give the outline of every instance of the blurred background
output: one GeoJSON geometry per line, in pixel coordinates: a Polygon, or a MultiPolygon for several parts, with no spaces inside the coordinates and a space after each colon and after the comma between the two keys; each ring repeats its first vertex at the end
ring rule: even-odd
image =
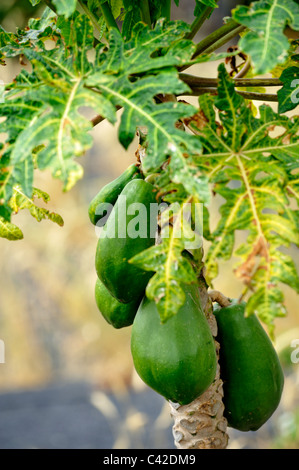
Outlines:
{"type": "MultiPolygon", "coordinates": [[[[84,178],[68,193],[62,193],[61,182],[53,180],[48,172],[37,173],[35,185],[49,193],[51,197],[48,208],[59,213],[65,221],[63,229],[48,221],[36,222],[25,210],[17,216],[16,221],[23,231],[25,239],[15,242],[0,239],[0,338],[5,344],[5,364],[0,364],[0,448],[165,448],[174,448],[171,430],[172,423],[166,401],[143,384],[134,371],[130,350],[130,327],[117,331],[106,323],[98,311],[94,299],[94,286],[96,278],[94,263],[97,238],[88,218],[88,204],[102,186],[114,179],[135,160],[136,140],[126,152],[117,141],[117,129],[105,121],[93,129],[94,146],[80,161],[84,168],[84,178]]],[[[281,404],[268,423],[255,433],[240,433],[231,429],[229,448],[299,448],[299,364],[291,363],[292,341],[299,338],[298,297],[289,289],[285,288],[288,316],[276,322],[276,348],[280,355],[285,373],[285,386],[281,404]]],[[[16,27],[25,26],[29,17],[40,15],[42,8],[32,7],[28,0],[7,0],[0,5],[0,22],[7,31],[15,31],[16,27]]],[[[230,273],[236,260],[222,265],[214,287],[230,297],[238,297],[241,286],[230,273]]],[[[202,35],[221,24],[221,17],[229,15],[236,2],[226,1],[224,6],[216,10],[203,29],[202,35]]],[[[180,1],[182,7],[175,9],[175,17],[189,21],[193,19],[193,1],[180,1]]],[[[0,79],[8,83],[19,71],[18,61],[8,61],[7,66],[0,69],[0,79]]],[[[216,76],[217,62],[202,65],[194,71],[204,76],[216,76]]],[[[217,221],[220,201],[214,200],[211,219],[217,221]]],[[[294,259],[298,265],[298,252],[293,250],[294,259]]]]}

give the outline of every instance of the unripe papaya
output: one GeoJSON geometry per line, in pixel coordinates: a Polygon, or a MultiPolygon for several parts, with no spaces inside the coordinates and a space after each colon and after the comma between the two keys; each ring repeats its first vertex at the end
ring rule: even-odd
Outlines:
{"type": "Polygon", "coordinates": [[[108,204],[114,205],[119,195],[129,181],[133,179],[142,179],[142,176],[136,164],[132,164],[118,177],[103,187],[93,199],[90,203],[88,211],[89,217],[92,224],[96,225],[98,221],[102,219],[106,214],[108,204]]]}
{"type": "Polygon", "coordinates": [[[144,297],[137,312],[132,326],[131,337],[131,350],[135,369],[143,381],[150,387],[167,399],[182,405],[190,403],[207,389],[215,378],[217,363],[215,344],[211,331],[201,306],[197,284],[184,286],[186,297],[185,301],[176,314],[168,319],[165,323],[161,323],[155,302],[144,297]]]}
{"type": "Polygon", "coordinates": [[[105,320],[115,328],[117,329],[129,326],[132,324],[138,309],[141,299],[137,299],[125,304],[120,302],[112,296],[101,281],[100,279],[97,279],[95,286],[95,297],[98,308],[105,320]]]}
{"type": "Polygon", "coordinates": [[[230,427],[243,431],[254,431],[260,428],[270,417],[279,405],[283,388],[284,380],[283,372],[276,352],[271,341],[256,315],[245,316],[246,302],[239,303],[233,302],[230,306],[222,308],[215,307],[214,311],[218,327],[217,339],[220,344],[220,372],[223,383],[224,396],[223,401],[225,407],[224,414],[230,427]]]}
{"type": "Polygon", "coordinates": [[[96,270],[98,276],[106,287],[115,298],[121,302],[127,303],[143,295],[147,284],[153,273],[144,270],[128,262],[133,256],[155,244],[155,234],[153,227],[155,220],[151,225],[151,204],[156,202],[154,187],[149,183],[141,179],[136,179],[129,182],[120,194],[114,207],[109,217],[98,241],[95,264],[96,270]],[[136,211],[140,212],[136,217],[136,211]]]}

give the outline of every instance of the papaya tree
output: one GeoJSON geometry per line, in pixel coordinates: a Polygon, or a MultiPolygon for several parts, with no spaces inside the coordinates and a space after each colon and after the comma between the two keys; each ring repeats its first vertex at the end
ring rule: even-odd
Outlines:
{"type": "MultiPolygon", "coordinates": [[[[175,8],[185,2],[166,0],[28,0],[28,6],[43,6],[41,17],[30,19],[26,28],[11,32],[0,27],[0,66],[18,57],[22,68],[10,84],[1,82],[1,112],[0,133],[4,136],[0,149],[0,236],[15,241],[23,238],[23,233],[15,223],[15,215],[26,208],[36,220],[49,219],[62,226],[62,217],[48,209],[49,195],[35,186],[35,170],[50,170],[53,177],[62,181],[63,191],[70,191],[84,175],[79,160],[93,145],[91,130],[105,120],[116,126],[119,143],[127,150],[137,135],[136,162],[114,181],[99,190],[88,210],[91,222],[102,229],[95,255],[97,278],[95,294],[97,306],[106,320],[115,328],[132,327],[132,355],[137,372],[146,383],[168,400],[174,421],[173,434],[176,448],[227,448],[229,426],[245,431],[257,429],[268,420],[279,404],[283,386],[283,374],[273,345],[276,319],[287,315],[283,286],[299,291],[299,281],[292,249],[298,245],[299,153],[299,120],[295,113],[299,100],[299,57],[298,53],[299,5],[296,0],[261,0],[234,5],[219,27],[203,36],[201,28],[219,8],[222,0],[193,0],[194,21],[189,23],[174,18],[175,8]],[[137,227],[136,212],[126,209],[137,202],[147,209],[153,204],[159,205],[154,221],[155,233],[149,231],[150,224],[135,237],[120,234],[120,226],[111,236],[117,217],[123,213],[122,228],[137,227]],[[244,285],[237,300],[214,288],[219,271],[233,258],[238,261],[232,274],[244,285]],[[218,61],[217,72],[213,78],[189,70],[203,70],[209,61],[218,61]],[[222,199],[216,226],[211,217],[211,204],[219,195],[222,199]],[[94,114],[90,119],[82,110],[87,108],[94,114]],[[190,209],[187,218],[183,212],[186,206],[190,209]],[[197,243],[189,245],[193,235],[197,243]]],[[[146,221],[154,218],[146,211],[146,221]]]]}

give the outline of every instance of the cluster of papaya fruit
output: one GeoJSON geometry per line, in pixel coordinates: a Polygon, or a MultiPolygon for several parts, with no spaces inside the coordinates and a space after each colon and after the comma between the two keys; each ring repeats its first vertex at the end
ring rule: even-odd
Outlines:
{"type": "MultiPolygon", "coordinates": [[[[89,205],[89,219],[95,225],[104,223],[105,235],[99,238],[97,247],[95,264],[97,275],[95,290],[95,298],[99,310],[107,322],[115,328],[122,328],[132,325],[131,338],[131,352],[136,371],[145,383],[168,400],[182,405],[186,405],[201,395],[215,379],[217,364],[217,357],[214,339],[202,308],[198,286],[194,284],[184,286],[186,297],[185,301],[176,314],[162,324],[155,302],[146,297],[145,290],[152,273],[141,269],[129,263],[131,257],[157,243],[151,230],[150,205],[157,201],[154,186],[144,179],[137,166],[133,164],[120,176],[100,190],[89,205]],[[133,237],[124,232],[122,224],[128,227],[135,215],[127,208],[136,202],[144,204],[146,210],[146,232],[144,237],[133,237]],[[112,205],[112,210],[104,220],[104,214],[107,202],[112,205]]],[[[217,303],[214,312],[218,327],[217,340],[220,344],[220,368],[224,391],[225,416],[230,427],[244,431],[257,430],[266,422],[276,409],[280,401],[284,382],[282,369],[276,352],[270,339],[256,316],[245,316],[246,303],[233,302],[227,307],[220,307],[217,303]]]]}

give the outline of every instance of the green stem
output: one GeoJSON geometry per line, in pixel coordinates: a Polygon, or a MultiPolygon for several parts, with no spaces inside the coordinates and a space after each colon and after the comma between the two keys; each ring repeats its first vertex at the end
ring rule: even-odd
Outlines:
{"type": "MultiPolygon", "coordinates": [[[[278,98],[276,94],[259,93],[255,92],[245,92],[238,90],[236,90],[237,93],[243,97],[247,99],[253,100],[264,101],[277,102],[278,98]]],[[[217,88],[211,87],[193,87],[191,93],[186,93],[183,95],[195,96],[199,96],[206,93],[209,93],[213,95],[217,95],[217,88]]]]}
{"type": "Polygon", "coordinates": [[[276,94],[261,93],[237,91],[238,95],[239,93],[243,98],[251,100],[264,101],[274,102],[278,102],[278,98],[276,94]]]}
{"type": "Polygon", "coordinates": [[[204,39],[198,43],[194,54],[193,54],[191,62],[186,64],[178,69],[182,71],[194,64],[194,59],[203,53],[208,54],[212,52],[220,47],[229,41],[236,36],[241,32],[246,29],[246,27],[237,23],[233,19],[209,35],[204,39]]]}
{"type": "Polygon", "coordinates": [[[205,6],[202,11],[200,15],[196,17],[191,26],[191,31],[186,36],[187,39],[193,39],[194,37],[205,21],[210,15],[213,12],[214,8],[212,7],[205,6]]]}
{"type": "MultiPolygon", "coordinates": [[[[233,81],[237,87],[259,87],[278,86],[282,86],[282,82],[277,78],[234,78],[233,81]]],[[[218,83],[218,78],[199,77],[184,73],[179,73],[179,78],[187,84],[192,87],[217,87],[218,83]]]]}
{"type": "Polygon", "coordinates": [[[151,27],[152,23],[150,13],[149,5],[148,0],[143,0],[140,2],[140,6],[142,21],[145,23],[149,26],[151,27]]]}
{"type": "Polygon", "coordinates": [[[263,78],[251,78],[253,79],[247,78],[235,78],[234,81],[238,87],[259,87],[278,86],[282,86],[282,82],[277,78],[267,78],[269,79],[263,78]]]}
{"type": "Polygon", "coordinates": [[[203,53],[210,53],[224,44],[244,30],[245,28],[244,26],[237,23],[232,19],[215,31],[207,36],[201,41],[197,45],[196,50],[192,58],[194,58],[203,53]]]}
{"type": "MultiPolygon", "coordinates": [[[[114,28],[118,29],[118,26],[115,19],[113,15],[110,7],[108,1],[107,1],[104,3],[100,4],[100,8],[105,20],[106,24],[108,28],[114,27],[114,28]]],[[[80,2],[81,4],[81,0],[79,0],[80,2]]]]}
{"type": "Polygon", "coordinates": [[[170,21],[171,11],[171,0],[164,0],[164,2],[162,6],[161,7],[161,16],[162,18],[166,18],[167,21],[170,21]]]}
{"type": "Polygon", "coordinates": [[[78,0],[78,2],[80,6],[84,12],[89,18],[91,21],[94,28],[97,32],[102,33],[101,27],[99,24],[97,19],[93,14],[87,7],[83,2],[82,0],[78,0]]]}
{"type": "Polygon", "coordinates": [[[216,87],[204,86],[206,87],[200,86],[202,87],[193,87],[191,88],[191,92],[187,93],[189,92],[184,93],[184,96],[200,96],[204,94],[209,93],[216,96],[218,91],[216,87]]]}
{"type": "Polygon", "coordinates": [[[184,73],[179,73],[179,77],[180,79],[191,87],[193,86],[196,87],[217,87],[218,83],[218,79],[217,78],[199,77],[184,73]]]}
{"type": "Polygon", "coordinates": [[[204,49],[200,48],[196,49],[196,51],[193,57],[193,59],[199,55],[203,53],[208,54],[210,54],[228,42],[240,33],[246,29],[246,27],[242,25],[239,25],[238,27],[234,29],[224,36],[220,38],[209,46],[202,48],[204,49]]]}
{"type": "Polygon", "coordinates": [[[234,79],[242,78],[246,76],[246,75],[250,69],[251,65],[251,61],[249,57],[248,57],[244,65],[243,66],[234,77],[234,79]]]}

